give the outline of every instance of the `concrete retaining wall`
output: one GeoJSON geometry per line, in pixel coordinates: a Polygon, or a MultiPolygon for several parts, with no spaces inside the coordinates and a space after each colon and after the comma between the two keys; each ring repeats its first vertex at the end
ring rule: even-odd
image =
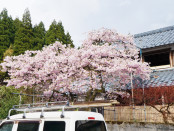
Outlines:
{"type": "Polygon", "coordinates": [[[157,124],[146,124],[142,123],[144,124],[138,123],[124,123],[120,124],[107,124],[108,131],[174,131],[174,125],[157,124]]]}

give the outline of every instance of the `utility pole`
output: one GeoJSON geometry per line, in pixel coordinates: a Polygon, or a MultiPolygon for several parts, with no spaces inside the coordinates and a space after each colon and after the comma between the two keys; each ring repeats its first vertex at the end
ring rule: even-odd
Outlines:
{"type": "Polygon", "coordinates": [[[146,123],[146,107],[145,100],[144,87],[144,80],[142,84],[143,84],[143,97],[144,105],[144,109],[145,121],[146,123]]]}
{"type": "Polygon", "coordinates": [[[133,75],[131,70],[131,85],[132,97],[132,104],[133,114],[133,118],[135,121],[135,111],[134,98],[134,94],[133,89],[134,91],[133,86],[133,75]]]}

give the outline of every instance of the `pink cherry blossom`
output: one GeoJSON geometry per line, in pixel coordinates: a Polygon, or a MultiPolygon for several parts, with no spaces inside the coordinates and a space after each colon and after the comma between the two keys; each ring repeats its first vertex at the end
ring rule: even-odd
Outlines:
{"type": "MultiPolygon", "coordinates": [[[[105,91],[117,88],[120,88],[129,82],[130,82],[130,73],[133,73],[134,76],[138,76],[144,79],[149,79],[150,68],[147,62],[141,62],[138,55],[139,51],[134,44],[132,36],[125,36],[120,34],[113,30],[102,28],[103,29],[96,30],[89,32],[87,39],[83,42],[82,46],[78,49],[67,47],[56,41],[53,45],[45,46],[42,50],[34,51],[27,51],[23,54],[18,56],[7,56],[4,60],[4,62],[0,64],[2,67],[2,71],[7,71],[11,79],[7,80],[9,86],[14,86],[17,88],[23,87],[28,88],[33,88],[40,92],[45,92],[45,94],[49,96],[53,93],[70,93],[80,94],[85,92],[91,89],[100,89],[104,88],[105,91]]],[[[60,97],[60,94],[56,95],[60,97]]]]}

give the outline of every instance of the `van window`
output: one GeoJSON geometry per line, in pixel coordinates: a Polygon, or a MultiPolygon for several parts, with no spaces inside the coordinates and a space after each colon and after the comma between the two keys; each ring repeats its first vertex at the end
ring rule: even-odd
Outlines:
{"type": "Polygon", "coordinates": [[[13,123],[14,122],[7,122],[3,123],[0,127],[0,131],[12,131],[13,123]]]}
{"type": "Polygon", "coordinates": [[[98,121],[86,120],[82,120],[80,121],[76,121],[75,126],[75,131],[106,131],[105,123],[102,121],[98,121]]]}
{"type": "Polygon", "coordinates": [[[39,121],[22,121],[18,123],[18,127],[17,131],[38,131],[39,129],[39,121]]]}
{"type": "Polygon", "coordinates": [[[44,128],[44,130],[42,131],[65,131],[65,122],[63,121],[45,121],[44,128]]]}

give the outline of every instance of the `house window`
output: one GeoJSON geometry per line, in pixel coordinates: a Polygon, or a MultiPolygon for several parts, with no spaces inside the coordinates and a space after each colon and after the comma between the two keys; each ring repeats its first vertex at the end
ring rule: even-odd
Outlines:
{"type": "Polygon", "coordinates": [[[144,58],[145,62],[149,62],[151,67],[155,66],[170,65],[169,54],[169,52],[162,52],[153,54],[145,55],[144,54],[144,58]]]}

